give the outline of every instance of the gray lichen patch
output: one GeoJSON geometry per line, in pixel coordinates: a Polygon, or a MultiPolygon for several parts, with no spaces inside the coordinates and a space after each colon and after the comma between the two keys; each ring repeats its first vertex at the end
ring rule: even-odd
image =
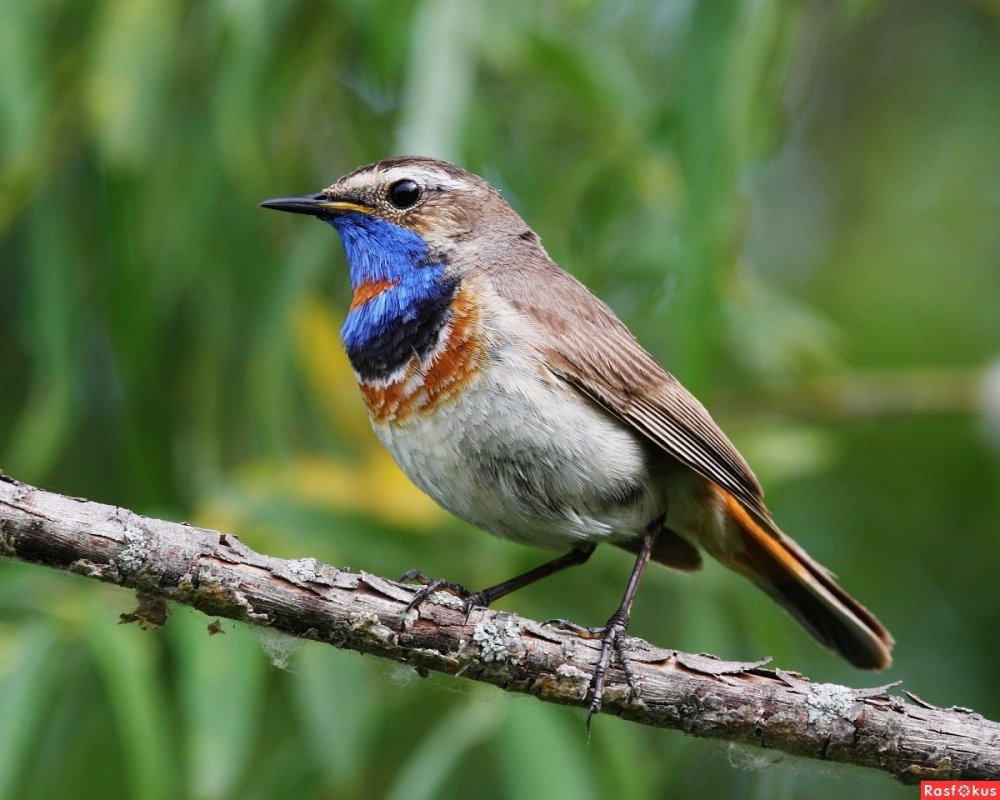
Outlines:
{"type": "Polygon", "coordinates": [[[479,646],[482,661],[486,663],[494,662],[503,663],[510,661],[515,663],[524,656],[524,647],[521,641],[521,629],[511,617],[501,614],[497,614],[492,618],[487,618],[476,625],[472,637],[473,642],[479,646]]]}
{"type": "Polygon", "coordinates": [[[121,573],[128,575],[137,573],[143,566],[148,556],[148,544],[144,530],[132,521],[132,513],[126,511],[122,522],[124,547],[115,558],[115,563],[121,573]]]}
{"type": "Polygon", "coordinates": [[[451,592],[443,591],[438,591],[431,594],[428,598],[429,602],[449,607],[459,609],[464,608],[464,600],[451,592]]]}
{"type": "Polygon", "coordinates": [[[303,558],[299,559],[286,561],[282,564],[283,570],[299,582],[315,582],[325,577],[322,573],[321,564],[314,558],[303,558]]]}
{"type": "Polygon", "coordinates": [[[834,684],[813,684],[805,700],[808,723],[823,729],[831,727],[836,720],[846,715],[855,704],[855,695],[853,690],[846,687],[834,684]]]}

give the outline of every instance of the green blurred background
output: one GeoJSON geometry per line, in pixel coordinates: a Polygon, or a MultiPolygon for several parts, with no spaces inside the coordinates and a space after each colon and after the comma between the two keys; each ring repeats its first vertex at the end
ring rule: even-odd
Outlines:
{"type": "MultiPolygon", "coordinates": [[[[894,679],[933,704],[968,706],[1000,719],[1000,259],[1000,4],[993,2],[574,1],[490,3],[480,0],[302,2],[142,0],[4,0],[0,23],[0,468],[23,481],[152,514],[236,531],[253,548],[284,557],[310,557],[392,576],[414,567],[476,587],[495,583],[548,557],[468,529],[415,492],[374,442],[336,334],[350,296],[340,246],[329,227],[255,208],[265,197],[317,191],[350,168],[398,153],[448,157],[499,185],[557,259],[613,305],[646,345],[704,400],[759,473],[778,521],[881,617],[897,638],[896,665],[885,675],[860,674],[820,649],[746,582],[714,565],[691,577],[654,569],[640,590],[632,632],[658,644],[745,660],[767,655],[818,680],[868,686],[894,679]]],[[[581,713],[311,644],[301,644],[225,622],[225,635],[208,637],[205,617],[179,607],[158,633],[114,624],[135,602],[126,591],[4,560],[0,565],[0,798],[386,798],[915,797],[882,775],[806,762],[599,718],[588,742],[581,713]]],[[[528,616],[601,624],[617,603],[630,567],[629,555],[613,551],[498,604],[528,616]]]]}

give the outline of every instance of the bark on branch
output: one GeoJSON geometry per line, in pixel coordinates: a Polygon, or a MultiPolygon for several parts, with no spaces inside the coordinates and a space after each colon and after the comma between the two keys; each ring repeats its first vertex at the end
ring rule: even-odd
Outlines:
{"type": "MultiPolygon", "coordinates": [[[[122,508],[46,492],[0,475],[0,555],[60,569],[137,590],[140,606],[129,619],[156,626],[166,618],[165,600],[187,604],[211,616],[226,617],[413,665],[419,671],[437,671],[493,684],[508,691],[530,693],[541,700],[583,707],[598,644],[508,613],[475,608],[468,620],[443,593],[404,617],[415,588],[365,573],[347,572],[311,559],[285,560],[255,553],[233,535],[140,516],[122,508]]],[[[888,695],[888,687],[861,689],[812,682],[798,674],[763,667],[766,662],[742,663],[662,649],[632,638],[629,650],[641,697],[630,699],[620,670],[611,670],[602,712],[647,725],[679,729],[690,734],[777,749],[791,754],[885,770],[906,784],[925,779],[1000,779],[1000,725],[964,708],[938,709],[915,698],[888,695]]]]}

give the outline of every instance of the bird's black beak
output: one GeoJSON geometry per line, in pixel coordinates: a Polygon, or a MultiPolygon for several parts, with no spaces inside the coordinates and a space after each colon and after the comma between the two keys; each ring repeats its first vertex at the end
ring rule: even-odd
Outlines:
{"type": "Polygon", "coordinates": [[[369,214],[373,213],[373,209],[356,203],[332,198],[324,193],[311,196],[297,196],[271,199],[259,203],[260,207],[293,213],[305,214],[322,218],[338,213],[353,211],[369,214]]]}

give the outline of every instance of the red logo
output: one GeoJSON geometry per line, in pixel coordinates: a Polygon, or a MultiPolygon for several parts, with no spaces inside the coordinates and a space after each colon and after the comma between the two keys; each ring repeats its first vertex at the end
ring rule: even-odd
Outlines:
{"type": "Polygon", "coordinates": [[[980,798],[996,798],[1000,800],[1000,781],[958,781],[936,780],[934,781],[922,781],[920,785],[920,798],[956,798],[960,800],[980,798]]]}

